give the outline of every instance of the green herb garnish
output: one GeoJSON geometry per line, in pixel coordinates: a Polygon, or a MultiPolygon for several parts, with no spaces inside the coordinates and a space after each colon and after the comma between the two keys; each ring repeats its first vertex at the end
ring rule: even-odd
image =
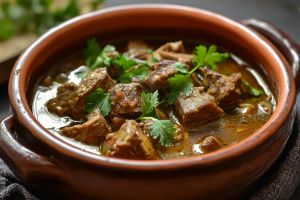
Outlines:
{"type": "Polygon", "coordinates": [[[92,69],[90,70],[95,70],[96,68],[109,67],[111,66],[113,58],[109,57],[108,57],[106,53],[109,52],[115,51],[115,47],[111,45],[106,45],[101,51],[101,49],[95,38],[91,38],[93,39],[88,39],[87,44],[88,42],[88,47],[83,50],[83,55],[87,58],[86,61],[87,65],[92,69]]]}
{"type": "Polygon", "coordinates": [[[99,108],[104,118],[111,110],[111,103],[112,101],[110,97],[109,99],[109,93],[105,94],[101,88],[98,88],[96,91],[91,93],[88,98],[87,103],[86,110],[89,114],[93,112],[95,109],[99,108]]]}
{"type": "Polygon", "coordinates": [[[250,85],[247,81],[243,80],[242,81],[245,86],[246,86],[247,90],[251,95],[255,96],[259,96],[264,93],[262,90],[255,88],[251,86],[250,85]]]}
{"type": "Polygon", "coordinates": [[[196,55],[193,59],[197,64],[196,69],[199,65],[199,67],[202,67],[206,65],[210,66],[213,70],[216,70],[218,67],[219,66],[215,63],[221,63],[226,62],[226,61],[229,56],[229,54],[227,53],[220,53],[216,52],[217,48],[215,45],[211,45],[207,52],[207,47],[202,45],[198,45],[200,46],[197,46],[194,52],[196,55]]]}
{"type": "Polygon", "coordinates": [[[174,137],[175,137],[174,133],[176,130],[176,128],[174,128],[174,124],[168,120],[159,120],[159,116],[156,111],[157,106],[165,101],[158,102],[158,92],[156,91],[153,93],[149,93],[146,95],[143,91],[142,96],[142,100],[143,98],[142,105],[142,115],[137,119],[135,120],[150,119],[153,121],[153,125],[148,128],[152,130],[151,135],[155,139],[159,136],[160,136],[160,140],[158,141],[162,144],[160,145],[164,145],[168,146],[171,142],[174,142],[174,137]]]}
{"type": "Polygon", "coordinates": [[[120,75],[118,79],[116,79],[122,83],[131,83],[133,77],[137,78],[142,81],[145,81],[148,76],[151,72],[152,71],[148,68],[153,67],[146,62],[141,62],[139,63],[133,60],[128,59],[124,56],[122,55],[120,55],[115,58],[113,62],[119,67],[120,71],[120,75]],[[137,64],[138,66],[136,70],[136,68],[137,64]]]}
{"type": "Polygon", "coordinates": [[[148,53],[151,55],[151,59],[147,61],[157,63],[160,61],[156,58],[155,59],[154,52],[150,49],[148,49],[148,53]]]}
{"type": "Polygon", "coordinates": [[[202,67],[206,65],[210,66],[213,69],[217,69],[217,65],[216,62],[219,63],[225,62],[229,56],[227,53],[220,53],[216,52],[217,48],[215,45],[210,46],[208,50],[208,52],[205,46],[200,45],[196,47],[194,61],[196,63],[196,67],[192,70],[190,72],[185,68],[185,64],[180,62],[178,62],[173,65],[174,67],[177,71],[175,76],[171,78],[167,79],[171,88],[171,93],[167,94],[166,97],[167,101],[170,105],[174,103],[179,96],[180,91],[181,92],[187,96],[191,94],[193,92],[194,88],[193,80],[191,79],[190,75],[194,72],[200,67],[202,67]]]}

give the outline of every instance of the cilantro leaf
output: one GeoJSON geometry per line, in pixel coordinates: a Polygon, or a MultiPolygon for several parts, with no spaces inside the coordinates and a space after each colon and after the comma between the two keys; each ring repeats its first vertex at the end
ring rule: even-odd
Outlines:
{"type": "Polygon", "coordinates": [[[168,120],[160,120],[152,118],[153,122],[153,125],[148,128],[151,130],[152,130],[151,135],[155,140],[160,134],[160,138],[159,142],[163,145],[170,146],[168,145],[172,142],[174,142],[174,137],[175,137],[174,133],[176,130],[176,128],[174,128],[174,124],[172,123],[168,120]]]}
{"type": "Polygon", "coordinates": [[[145,81],[147,77],[151,72],[150,68],[149,70],[150,65],[146,62],[141,62],[139,63],[133,60],[128,59],[124,56],[122,55],[120,55],[115,58],[113,62],[114,63],[119,67],[120,71],[120,75],[118,79],[121,83],[128,83],[132,82],[132,78],[134,77],[137,78],[142,81],[145,81]],[[136,69],[135,70],[137,64],[139,64],[138,68],[136,69]]]}
{"type": "Polygon", "coordinates": [[[178,63],[173,64],[173,67],[179,72],[183,74],[188,74],[189,72],[189,71],[185,66],[185,64],[181,62],[176,62],[178,63]]]}
{"type": "Polygon", "coordinates": [[[206,65],[210,66],[213,70],[216,70],[218,67],[216,63],[221,63],[226,62],[226,61],[229,56],[229,54],[227,53],[220,53],[216,52],[217,48],[215,45],[211,45],[207,51],[207,48],[205,46],[201,45],[197,46],[195,51],[193,52],[197,55],[193,58],[196,63],[198,63],[199,67],[204,67],[202,66],[206,65]]]}
{"type": "Polygon", "coordinates": [[[155,59],[154,52],[150,49],[148,49],[148,53],[151,55],[151,59],[148,61],[151,62],[158,63],[159,61],[156,57],[155,59]]]}
{"type": "Polygon", "coordinates": [[[87,101],[86,111],[89,113],[92,113],[95,109],[99,108],[100,109],[103,116],[103,117],[107,115],[111,110],[111,103],[112,101],[110,97],[109,99],[109,93],[105,94],[101,88],[98,88],[96,91],[91,93],[87,101]]]}
{"type": "Polygon", "coordinates": [[[87,61],[86,62],[89,66],[93,64],[91,63],[94,63],[97,57],[101,52],[101,50],[95,38],[90,39],[89,37],[87,41],[88,46],[83,51],[83,56],[87,57],[87,61]]]}
{"type": "Polygon", "coordinates": [[[191,79],[189,74],[187,75],[177,74],[173,77],[166,80],[169,82],[171,89],[171,93],[167,95],[166,94],[167,101],[169,104],[169,105],[173,104],[178,97],[179,97],[179,93],[181,92],[185,95],[187,96],[191,94],[193,92],[194,88],[193,80],[191,79]]]}
{"type": "Polygon", "coordinates": [[[196,55],[194,58],[194,62],[197,64],[195,68],[190,71],[189,70],[185,68],[185,64],[180,62],[178,62],[173,65],[174,67],[177,71],[177,73],[182,73],[180,74],[176,74],[175,76],[168,79],[167,80],[169,83],[171,91],[166,97],[167,101],[170,105],[174,103],[179,96],[180,91],[181,92],[187,96],[191,94],[193,92],[194,88],[193,81],[190,77],[190,75],[196,71],[199,67],[203,67],[204,65],[208,65],[213,69],[217,69],[218,66],[217,66],[216,62],[219,63],[225,62],[226,60],[229,56],[227,53],[220,53],[216,52],[217,48],[215,45],[210,46],[208,50],[206,46],[200,45],[199,44],[194,52],[196,55]]]}
{"type": "Polygon", "coordinates": [[[158,141],[162,144],[160,145],[164,145],[168,146],[171,142],[174,142],[174,137],[175,137],[174,133],[176,130],[176,128],[174,128],[174,124],[172,123],[168,120],[159,120],[159,116],[156,111],[156,106],[165,101],[158,102],[158,91],[153,92],[155,93],[151,93],[145,94],[143,91],[142,96],[142,100],[143,98],[142,105],[142,115],[137,119],[135,120],[150,119],[153,121],[153,125],[148,128],[152,130],[151,135],[155,139],[159,136],[160,136],[160,140],[158,141]]]}
{"type": "Polygon", "coordinates": [[[243,83],[246,87],[249,93],[254,96],[259,96],[264,93],[263,91],[258,89],[251,86],[250,85],[247,81],[243,80],[242,81],[243,83]]]}
{"type": "Polygon", "coordinates": [[[172,105],[176,100],[179,96],[179,93],[175,92],[172,92],[168,94],[164,97],[166,98],[169,105],[172,105]]]}
{"type": "Polygon", "coordinates": [[[144,94],[146,93],[144,91],[141,96],[143,100],[142,103],[142,115],[136,120],[140,120],[144,117],[153,117],[159,119],[159,116],[156,111],[156,106],[158,103],[158,91],[156,91],[153,93],[144,94]]]}
{"type": "Polygon", "coordinates": [[[158,102],[158,94],[157,90],[153,93],[144,94],[146,93],[144,91],[142,94],[142,100],[143,98],[142,105],[142,115],[138,118],[135,120],[150,119],[153,121],[153,125],[148,128],[152,130],[151,135],[155,140],[159,135],[160,137],[159,142],[163,145],[169,146],[168,145],[172,142],[174,142],[174,137],[175,137],[174,133],[176,130],[176,128],[174,128],[174,124],[168,120],[159,120],[159,116],[156,111],[156,106],[165,101],[158,102]]]}
{"type": "Polygon", "coordinates": [[[133,77],[134,77],[142,81],[146,81],[146,79],[151,72],[151,70],[147,67],[145,66],[147,65],[140,65],[134,72],[132,76],[133,77]]]}
{"type": "Polygon", "coordinates": [[[97,68],[105,67],[110,67],[113,60],[113,58],[108,57],[106,53],[109,52],[115,51],[115,47],[111,45],[106,45],[101,51],[101,49],[95,38],[91,39],[88,39],[88,47],[83,50],[83,55],[88,58],[87,59],[86,61],[87,65],[92,69],[90,70],[94,70],[97,68]]]}

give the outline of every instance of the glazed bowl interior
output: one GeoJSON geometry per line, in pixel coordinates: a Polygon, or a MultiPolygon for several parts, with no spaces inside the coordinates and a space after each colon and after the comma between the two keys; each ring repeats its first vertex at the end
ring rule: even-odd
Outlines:
{"type": "Polygon", "coordinates": [[[211,12],[182,6],[160,5],[134,5],[106,9],[81,16],[70,20],[52,29],[39,38],[32,46],[25,51],[16,64],[10,80],[10,86],[9,91],[12,104],[19,108],[14,111],[19,120],[27,124],[31,124],[27,128],[35,137],[64,154],[97,163],[108,163],[118,165],[138,165],[146,167],[164,166],[166,164],[181,164],[218,161],[234,155],[241,155],[266,141],[281,125],[287,117],[288,111],[292,109],[294,90],[293,78],[287,62],[278,50],[262,36],[239,22],[211,12]],[[260,129],[251,136],[235,145],[213,153],[188,158],[156,161],[131,161],[115,158],[109,158],[82,151],[70,145],[59,139],[42,127],[32,114],[29,106],[31,102],[32,89],[38,78],[57,62],[70,55],[81,50],[85,47],[87,38],[95,37],[102,45],[129,39],[143,39],[147,38],[158,39],[166,38],[170,41],[181,40],[192,41],[199,44],[214,44],[236,55],[252,65],[259,67],[269,80],[277,98],[277,108],[268,122],[260,129]]]}

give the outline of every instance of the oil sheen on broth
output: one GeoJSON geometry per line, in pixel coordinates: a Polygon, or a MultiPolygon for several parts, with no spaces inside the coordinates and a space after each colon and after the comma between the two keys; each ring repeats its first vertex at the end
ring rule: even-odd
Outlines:
{"type": "MultiPolygon", "coordinates": [[[[160,159],[167,159],[180,158],[199,155],[222,149],[235,144],[246,138],[259,129],[267,122],[276,108],[276,101],[265,78],[251,65],[243,61],[233,54],[229,54],[230,56],[225,63],[219,63],[216,72],[228,76],[234,73],[241,73],[241,79],[246,81],[253,87],[264,91],[260,96],[254,96],[247,93],[246,87],[242,84],[241,89],[242,93],[238,101],[237,105],[229,109],[223,109],[225,114],[213,120],[194,126],[184,127],[180,118],[174,107],[164,103],[160,104],[157,108],[159,115],[167,119],[181,127],[183,139],[178,142],[174,142],[167,146],[163,146],[158,142],[151,139],[160,159]]],[[[85,62],[87,61],[80,52],[69,57],[58,63],[49,70],[46,75],[38,81],[35,90],[32,103],[32,110],[34,115],[41,124],[53,134],[66,142],[83,150],[98,154],[105,155],[110,147],[105,139],[100,145],[92,145],[84,143],[76,137],[72,137],[64,135],[62,130],[63,128],[86,122],[87,118],[74,119],[71,115],[60,116],[48,110],[47,106],[52,99],[56,98],[57,92],[57,87],[67,82],[72,82],[79,86],[82,80],[77,74],[90,71],[85,62]]],[[[200,86],[203,78],[198,72],[193,76],[194,86],[196,87],[200,86]]],[[[184,41],[184,47],[186,52],[191,53],[197,44],[192,44],[184,41]]],[[[123,44],[115,44],[117,50],[125,52],[131,50],[123,44]]],[[[146,44],[152,44],[151,48],[160,46],[166,44],[161,41],[152,42],[147,40],[146,44]]],[[[112,127],[112,133],[117,132],[119,128],[114,126],[107,116],[105,118],[112,127]]]]}

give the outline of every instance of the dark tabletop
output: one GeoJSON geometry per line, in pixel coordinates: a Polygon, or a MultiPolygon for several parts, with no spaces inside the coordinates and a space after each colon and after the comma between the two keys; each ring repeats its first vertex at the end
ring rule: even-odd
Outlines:
{"type": "MultiPolygon", "coordinates": [[[[128,4],[145,3],[161,3],[176,4],[190,6],[208,10],[222,14],[239,20],[251,18],[260,18],[268,21],[276,25],[282,29],[290,36],[300,45],[300,0],[183,0],[115,0],[106,0],[106,7],[128,4]]],[[[8,84],[3,84],[5,85],[0,85],[0,118],[3,118],[8,115],[9,111],[9,100],[7,92],[8,84]]],[[[290,200],[296,200],[300,199],[300,187],[299,185],[294,194],[290,200]]]]}

